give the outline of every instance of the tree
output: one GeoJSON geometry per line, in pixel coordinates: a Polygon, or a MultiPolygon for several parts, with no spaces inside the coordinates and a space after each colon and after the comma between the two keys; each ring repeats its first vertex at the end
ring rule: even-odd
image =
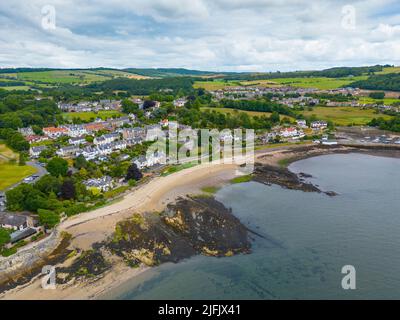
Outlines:
{"type": "Polygon", "coordinates": [[[68,162],[64,159],[57,157],[55,157],[49,161],[46,167],[47,171],[52,175],[56,177],[61,176],[66,176],[68,169],[68,162]]]}
{"type": "Polygon", "coordinates": [[[25,154],[21,153],[20,152],[19,159],[19,166],[25,166],[26,164],[25,154]]]}
{"type": "Polygon", "coordinates": [[[42,177],[35,183],[35,187],[42,192],[47,195],[51,193],[58,194],[60,191],[61,184],[58,177],[55,177],[49,174],[42,177]]]}
{"type": "Polygon", "coordinates": [[[54,227],[60,222],[60,218],[58,214],[52,211],[43,209],[39,209],[38,211],[39,219],[40,223],[48,229],[50,229],[54,227]]]}
{"type": "Polygon", "coordinates": [[[128,99],[124,99],[121,104],[122,107],[122,111],[127,114],[132,113],[133,113],[139,109],[137,104],[128,99]]]}
{"type": "Polygon", "coordinates": [[[3,228],[0,228],[0,249],[2,249],[4,245],[10,241],[10,235],[9,231],[3,228]]]}
{"type": "Polygon", "coordinates": [[[369,95],[370,98],[376,99],[380,99],[380,100],[385,98],[385,92],[371,92],[369,95]]]}
{"type": "Polygon", "coordinates": [[[72,180],[68,179],[66,179],[63,183],[61,187],[61,197],[64,199],[74,199],[76,194],[76,192],[74,184],[72,180]]]}
{"type": "Polygon", "coordinates": [[[130,165],[127,171],[127,174],[125,180],[128,181],[132,179],[136,180],[137,181],[141,179],[143,175],[142,174],[135,163],[134,163],[130,165]]]}
{"type": "Polygon", "coordinates": [[[280,121],[280,117],[278,112],[274,111],[271,115],[270,118],[269,118],[272,123],[278,123],[280,121]]]}
{"type": "Polygon", "coordinates": [[[85,168],[87,168],[87,161],[83,155],[82,154],[80,155],[76,158],[74,163],[74,167],[78,169],[85,168]]]}

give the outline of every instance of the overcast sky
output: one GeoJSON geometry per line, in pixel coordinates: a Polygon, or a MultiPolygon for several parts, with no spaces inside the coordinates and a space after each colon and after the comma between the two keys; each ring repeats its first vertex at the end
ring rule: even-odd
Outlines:
{"type": "Polygon", "coordinates": [[[204,70],[227,71],[262,71],[320,69],[335,66],[351,66],[381,64],[391,64],[400,65],[400,0],[364,0],[354,1],[332,0],[321,1],[301,0],[103,0],[14,0],[0,2],[0,67],[46,67],[63,68],[110,67],[120,68],[131,67],[180,67],[204,70]],[[53,13],[51,8],[55,8],[55,19],[53,13]]]}

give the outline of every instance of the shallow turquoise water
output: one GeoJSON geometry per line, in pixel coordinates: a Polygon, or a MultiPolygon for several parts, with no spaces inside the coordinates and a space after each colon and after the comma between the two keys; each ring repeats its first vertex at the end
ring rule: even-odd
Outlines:
{"type": "Polygon", "coordinates": [[[299,161],[290,166],[291,171],[312,174],[311,182],[319,185],[322,190],[338,192],[339,196],[331,197],[321,194],[287,190],[277,186],[266,186],[253,182],[227,186],[217,193],[216,198],[233,209],[233,213],[252,229],[264,235],[267,239],[255,238],[252,254],[223,258],[197,256],[177,264],[165,264],[141,275],[108,294],[105,298],[130,299],[295,299],[400,298],[400,160],[356,154],[323,156],[299,161]],[[344,265],[353,265],[356,269],[357,290],[343,290],[341,286],[342,275],[341,270],[344,265]]]}

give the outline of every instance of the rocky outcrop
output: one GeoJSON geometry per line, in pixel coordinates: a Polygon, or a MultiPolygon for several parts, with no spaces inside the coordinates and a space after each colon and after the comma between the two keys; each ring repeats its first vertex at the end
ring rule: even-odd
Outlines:
{"type": "Polygon", "coordinates": [[[251,246],[248,235],[248,230],[240,222],[224,205],[212,198],[196,197],[198,198],[181,198],[176,203],[168,205],[167,209],[162,214],[150,213],[143,215],[136,214],[130,219],[118,223],[113,239],[105,245],[111,252],[123,258],[129,265],[137,265],[141,263],[152,266],[167,262],[176,262],[197,254],[216,256],[230,256],[236,254],[249,252],[251,246]]]}

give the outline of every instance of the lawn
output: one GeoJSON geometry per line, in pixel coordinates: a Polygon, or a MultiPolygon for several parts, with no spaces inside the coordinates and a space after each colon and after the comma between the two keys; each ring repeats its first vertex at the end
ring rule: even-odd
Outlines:
{"type": "Polygon", "coordinates": [[[350,107],[315,107],[312,111],[308,111],[302,112],[304,116],[309,116],[314,115],[320,120],[333,121],[335,125],[343,126],[352,125],[365,125],[373,119],[373,118],[382,117],[386,119],[390,119],[391,117],[387,115],[380,114],[376,114],[374,110],[370,109],[362,109],[350,107]]]}
{"type": "Polygon", "coordinates": [[[17,164],[1,163],[0,164],[0,191],[1,191],[14,184],[20,181],[26,177],[31,175],[35,173],[36,171],[37,170],[33,167],[29,166],[18,166],[17,164]]]}
{"type": "Polygon", "coordinates": [[[360,76],[358,77],[336,78],[317,77],[303,78],[284,78],[272,79],[269,81],[278,83],[283,85],[287,85],[297,87],[310,88],[314,88],[323,90],[336,89],[340,87],[348,85],[355,81],[364,80],[368,78],[367,76],[360,76]]]}
{"type": "Polygon", "coordinates": [[[98,113],[92,112],[79,112],[63,113],[63,117],[68,120],[71,120],[75,118],[79,118],[84,121],[90,121],[91,119],[95,119],[99,117],[104,120],[105,120],[114,116],[122,116],[122,113],[118,111],[112,110],[108,110],[106,111],[99,111],[98,113]]]}

